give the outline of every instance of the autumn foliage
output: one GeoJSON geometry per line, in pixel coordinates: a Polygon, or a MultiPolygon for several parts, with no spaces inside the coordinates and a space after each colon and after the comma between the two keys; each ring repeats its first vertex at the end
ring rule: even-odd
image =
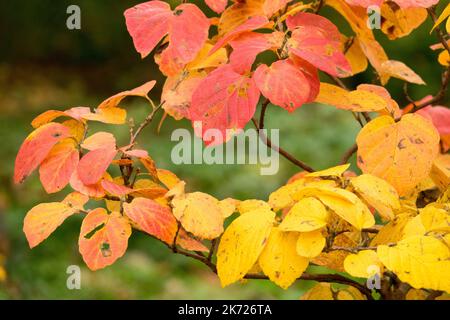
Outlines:
{"type": "Polygon", "coordinates": [[[223,287],[244,279],[268,279],[285,289],[299,279],[319,281],[303,299],[448,299],[450,292],[450,172],[450,110],[443,104],[449,81],[449,5],[441,12],[436,11],[437,0],[324,0],[309,2],[282,0],[204,0],[210,9],[207,16],[197,5],[185,2],[173,8],[163,1],[150,1],[136,5],[124,13],[127,28],[137,52],[144,58],[151,54],[166,78],[161,99],[156,104],[147,96],[156,83],[152,80],[134,89],[118,93],[99,104],[97,108],[76,107],[63,111],[49,109],[31,122],[34,130],[23,142],[16,159],[14,181],[21,184],[36,168],[46,193],[56,193],[69,186],[73,191],[60,202],[38,204],[28,212],[24,221],[24,231],[31,249],[40,244],[69,217],[76,214],[84,215],[79,238],[79,251],[91,271],[107,267],[125,254],[131,233],[140,231],[164,243],[174,252],[199,260],[217,274],[223,287]],[[265,109],[280,107],[290,113],[312,101],[351,112],[362,127],[353,146],[337,166],[319,172],[276,146],[270,145],[304,170],[263,200],[218,199],[204,192],[185,192],[185,182],[171,172],[158,167],[146,150],[139,149],[138,138],[157,112],[162,111],[178,120],[185,119],[192,122],[195,133],[207,145],[223,144],[253,122],[258,130],[263,129],[265,109]],[[367,25],[367,6],[380,6],[382,32],[391,40],[407,36],[429,17],[440,42],[431,48],[439,51],[438,61],[442,66],[442,84],[439,92],[405,106],[399,106],[385,87],[391,77],[417,85],[426,84],[412,69],[400,61],[390,59],[367,25]],[[113,134],[103,131],[94,133],[89,130],[90,122],[99,122],[112,125],[127,125],[127,111],[120,105],[131,95],[148,101],[151,111],[141,124],[130,129],[130,143],[119,147],[113,134]],[[344,18],[353,34],[345,35],[328,19],[320,15],[322,6],[330,6],[344,18]],[[376,84],[360,84],[352,90],[341,80],[362,72],[373,67],[376,84]],[[259,63],[257,55],[270,50],[275,58],[271,64],[259,63]],[[355,153],[361,175],[349,171],[349,158],[355,153]],[[321,266],[344,274],[308,272],[311,265],[321,266]],[[381,287],[369,288],[364,280],[375,275],[379,276],[381,287]],[[222,132],[221,138],[204,135],[209,128],[222,132]],[[85,210],[87,202],[94,203],[97,209],[85,210]],[[330,283],[348,285],[336,290],[330,283]],[[320,73],[331,82],[320,82],[320,73]],[[259,117],[255,114],[259,103],[261,110],[259,117]]]}

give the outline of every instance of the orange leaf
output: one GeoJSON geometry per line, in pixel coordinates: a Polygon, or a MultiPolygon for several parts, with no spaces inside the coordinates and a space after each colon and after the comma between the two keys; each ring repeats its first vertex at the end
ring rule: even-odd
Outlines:
{"type": "Polygon", "coordinates": [[[79,249],[84,261],[90,269],[94,271],[103,268],[112,264],[119,258],[123,256],[126,251],[128,244],[128,239],[131,234],[131,227],[127,219],[122,216],[117,212],[113,212],[109,215],[106,210],[102,208],[97,208],[89,213],[84,219],[82,223],[79,239],[79,249]]]}
{"type": "Polygon", "coordinates": [[[70,137],[69,129],[61,124],[57,123],[49,123],[40,127],[31,133],[25,140],[21,146],[17,155],[15,163],[14,180],[15,183],[22,183],[30,173],[36,169],[46,157],[55,144],[65,138],[70,137]]]}
{"type": "Polygon", "coordinates": [[[289,52],[307,61],[321,70],[328,73],[333,76],[343,77],[351,74],[351,67],[341,50],[340,39],[340,34],[336,26],[324,17],[315,14],[300,12],[293,16],[289,16],[286,21],[288,28],[292,31],[292,35],[288,42],[288,46],[289,52]]]}
{"type": "Polygon", "coordinates": [[[205,0],[205,2],[214,12],[219,13],[223,12],[227,6],[228,0],[205,0]]]}
{"type": "Polygon", "coordinates": [[[156,81],[152,80],[138,87],[131,90],[127,90],[119,93],[103,101],[98,107],[98,109],[110,108],[114,108],[118,107],[121,101],[125,98],[129,96],[134,96],[146,98],[148,101],[148,92],[152,90],[156,83],[156,81]]]}
{"type": "Polygon", "coordinates": [[[291,59],[275,61],[270,67],[262,63],[256,70],[253,76],[253,78],[257,86],[263,95],[269,99],[271,103],[279,106],[291,112],[303,105],[304,103],[311,102],[310,98],[311,94],[311,88],[308,80],[300,69],[296,66],[291,59]]]}
{"type": "Polygon", "coordinates": [[[65,203],[54,202],[52,203],[42,203],[32,208],[27,214],[24,220],[23,230],[29,243],[30,248],[35,247],[47,238],[63,223],[65,219],[74,214],[78,211],[77,208],[72,207],[65,203]]]}
{"type": "Polygon", "coordinates": [[[87,150],[92,150],[99,149],[108,147],[109,148],[115,148],[116,144],[116,140],[112,134],[107,132],[98,132],[85,139],[81,145],[81,147],[87,150]]]}
{"type": "Polygon", "coordinates": [[[105,179],[101,181],[101,184],[105,191],[114,196],[122,197],[133,192],[134,190],[125,186],[115,183],[111,181],[105,179]]]}
{"type": "Polygon", "coordinates": [[[356,140],[358,147],[358,166],[365,173],[369,173],[384,179],[396,188],[400,196],[404,196],[414,189],[414,187],[429,175],[433,161],[437,155],[439,150],[439,134],[431,122],[418,115],[412,114],[405,115],[397,122],[392,118],[388,116],[382,116],[375,119],[365,125],[358,135],[356,140]]]}
{"type": "Polygon", "coordinates": [[[72,139],[67,139],[60,142],[53,147],[45,159],[41,164],[39,171],[40,175],[40,179],[43,186],[47,193],[54,193],[60,191],[68,184],[73,173],[77,168],[79,161],[79,154],[74,142],[72,139]]]}
{"type": "Polygon", "coordinates": [[[70,186],[75,190],[83,194],[93,198],[101,198],[105,196],[105,191],[101,185],[101,183],[99,182],[95,184],[89,185],[84,184],[81,180],[78,174],[78,170],[75,170],[72,175],[70,179],[70,186]]]}
{"type": "Polygon", "coordinates": [[[62,117],[69,117],[79,121],[81,120],[83,115],[91,113],[89,107],[75,107],[65,111],[55,110],[48,110],[36,117],[31,123],[33,128],[37,128],[52,121],[57,118],[62,117]]]}
{"type": "Polygon", "coordinates": [[[107,148],[96,149],[89,152],[81,158],[77,169],[78,175],[83,184],[88,185],[92,185],[97,183],[101,178],[106,171],[109,166],[114,158],[117,152],[115,148],[109,147],[105,147],[107,148]]]}
{"type": "Polygon", "coordinates": [[[126,215],[144,231],[153,236],[170,245],[172,244],[175,237],[178,224],[169,207],[166,207],[150,199],[142,198],[136,198],[130,203],[124,203],[124,208],[126,215]]]}

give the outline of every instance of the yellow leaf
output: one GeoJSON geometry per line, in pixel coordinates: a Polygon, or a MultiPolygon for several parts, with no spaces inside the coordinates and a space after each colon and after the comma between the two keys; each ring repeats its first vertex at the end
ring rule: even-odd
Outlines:
{"type": "MultiPolygon", "coordinates": [[[[450,3],[449,3],[436,20],[434,25],[430,32],[430,33],[441,23],[447,18],[450,16],[450,3]]],[[[447,23],[448,25],[448,20],[447,23]]]]}
{"type": "Polygon", "coordinates": [[[351,6],[344,1],[346,0],[326,0],[325,4],[332,7],[342,15],[356,34],[356,38],[361,49],[363,51],[370,63],[379,74],[381,82],[383,85],[387,83],[389,79],[389,75],[384,72],[381,67],[382,63],[388,60],[388,58],[382,46],[378,43],[373,34],[372,30],[367,27],[367,12],[365,8],[356,6],[351,6]]]}
{"type": "Polygon", "coordinates": [[[300,299],[301,300],[334,300],[334,296],[329,283],[319,283],[305,293],[300,299]]]}
{"type": "Polygon", "coordinates": [[[104,100],[98,107],[98,109],[109,109],[109,108],[113,109],[117,107],[124,98],[131,96],[142,97],[149,100],[148,96],[148,92],[152,90],[156,83],[156,81],[152,80],[138,87],[131,90],[126,90],[104,100]]]}
{"type": "Polygon", "coordinates": [[[273,227],[266,245],[263,250],[259,259],[259,264],[263,271],[269,278],[273,282],[284,289],[286,289],[298,278],[299,278],[306,269],[309,263],[309,259],[299,256],[296,251],[296,245],[298,234],[293,232],[282,232],[279,228],[273,227]]]}
{"type": "Polygon", "coordinates": [[[264,16],[264,12],[263,8],[265,0],[246,0],[248,1],[235,3],[227,8],[221,15],[218,26],[218,32],[219,36],[222,36],[234,29],[245,22],[249,17],[258,16],[264,16]]]}
{"type": "Polygon", "coordinates": [[[427,13],[426,9],[422,8],[400,8],[396,5],[391,2],[384,2],[381,6],[381,14],[382,18],[381,27],[382,32],[386,34],[390,40],[394,40],[405,36],[409,34],[418,27],[425,21],[427,17],[427,13]]]}
{"type": "MultiPolygon", "coordinates": [[[[328,269],[337,270],[335,271],[345,272],[343,265],[345,258],[349,253],[347,251],[339,250],[334,250],[329,252],[323,252],[312,260],[313,263],[318,265],[327,267],[328,269]]],[[[344,233],[338,235],[334,240],[333,244],[334,246],[349,247],[354,247],[359,244],[351,237],[350,237],[348,232],[344,233]]]]}
{"type": "Polygon", "coordinates": [[[367,206],[354,194],[346,190],[329,187],[322,187],[305,187],[299,190],[294,196],[295,199],[301,199],[305,197],[314,197],[318,199],[326,206],[336,213],[336,214],[359,230],[373,226],[375,222],[374,218],[367,206]]]}
{"type": "Polygon", "coordinates": [[[355,189],[367,203],[376,209],[382,217],[389,220],[394,217],[394,211],[400,209],[400,204],[397,191],[388,183],[384,180],[369,174],[365,174],[351,179],[351,183],[355,189]]]}
{"type": "Polygon", "coordinates": [[[214,52],[213,54],[209,55],[209,51],[215,46],[209,43],[205,43],[205,44],[198,54],[196,58],[186,66],[186,70],[197,70],[209,68],[214,68],[227,63],[228,59],[226,48],[222,48],[214,52]]]}
{"type": "Polygon", "coordinates": [[[404,238],[423,235],[428,234],[434,232],[450,232],[450,212],[444,208],[437,207],[431,204],[426,207],[419,210],[420,214],[409,221],[404,230],[404,238]]]}
{"type": "Polygon", "coordinates": [[[346,59],[349,61],[351,68],[352,72],[352,76],[359,73],[363,72],[367,69],[368,65],[368,61],[364,54],[364,53],[361,48],[361,46],[358,39],[354,38],[350,46],[347,50],[345,54],[346,59]]]}
{"type": "Polygon", "coordinates": [[[325,246],[326,239],[322,234],[322,230],[317,230],[315,231],[307,232],[303,232],[298,235],[296,246],[296,252],[301,256],[309,258],[313,258],[319,255],[322,251],[325,246]]]}
{"type": "Polygon", "coordinates": [[[261,200],[253,199],[248,199],[250,200],[245,200],[238,203],[237,205],[237,209],[240,214],[242,214],[256,210],[261,209],[267,210],[271,210],[271,209],[270,205],[266,202],[261,200]]]}
{"type": "Polygon", "coordinates": [[[431,169],[430,176],[435,184],[438,186],[441,191],[445,191],[450,185],[450,154],[440,154],[434,161],[431,169]]]}
{"type": "Polygon", "coordinates": [[[385,180],[395,187],[400,196],[406,195],[414,189],[414,187],[427,177],[431,169],[432,164],[439,151],[439,134],[433,125],[426,118],[413,114],[407,114],[402,117],[400,121],[395,122],[393,118],[389,116],[382,116],[375,119],[365,125],[358,135],[356,140],[358,147],[358,165],[363,172],[372,174],[385,180]]]}
{"type": "Polygon", "coordinates": [[[320,171],[309,173],[304,176],[306,177],[314,177],[333,176],[341,176],[350,166],[350,164],[343,164],[345,165],[341,165],[330,168],[320,171]]]}
{"type": "Polygon", "coordinates": [[[219,206],[223,214],[224,218],[226,218],[232,215],[238,209],[236,209],[239,204],[239,201],[231,198],[227,198],[227,199],[222,200],[219,202],[219,206]]]}
{"type": "Polygon", "coordinates": [[[372,240],[371,242],[371,246],[376,246],[384,244],[386,245],[388,244],[395,243],[402,239],[404,234],[404,228],[413,217],[413,214],[409,213],[403,213],[396,215],[394,219],[389,222],[388,224],[384,225],[372,240]]]}
{"type": "Polygon", "coordinates": [[[450,270],[450,252],[448,247],[442,242],[433,237],[427,236],[415,236],[403,240],[393,247],[382,245],[378,247],[377,254],[381,261],[386,267],[397,275],[401,281],[409,283],[413,288],[418,289],[422,288],[426,289],[441,290],[450,292],[450,273],[447,271],[450,270]]]}
{"type": "Polygon", "coordinates": [[[355,254],[351,254],[346,257],[344,261],[344,267],[347,273],[355,277],[367,278],[371,277],[376,269],[381,270],[382,265],[378,257],[376,252],[372,250],[364,250],[355,254]]]}
{"type": "Polygon", "coordinates": [[[267,241],[275,218],[275,213],[266,209],[258,209],[242,215],[235,219],[224,232],[220,241],[217,254],[217,272],[223,287],[242,279],[255,264],[267,241]]]}
{"type": "Polygon", "coordinates": [[[320,91],[315,101],[321,103],[335,106],[340,109],[349,110],[357,112],[362,112],[364,111],[368,112],[381,110],[386,108],[387,104],[385,100],[377,94],[363,90],[348,91],[344,89],[334,85],[322,82],[320,85],[320,91]]]}
{"type": "MultiPolygon", "coordinates": [[[[446,50],[445,50],[441,52],[438,57],[438,61],[441,65],[445,66],[449,66],[450,64],[450,55],[448,51],[446,50]]],[[[450,20],[450,19],[448,20],[449,22],[450,20]]]]}
{"type": "Polygon", "coordinates": [[[417,84],[424,85],[425,83],[420,76],[416,74],[416,73],[403,63],[399,61],[393,60],[389,60],[382,63],[381,68],[385,74],[387,74],[391,76],[408,82],[417,84]]]}
{"type": "Polygon", "coordinates": [[[326,180],[314,178],[300,178],[289,183],[281,187],[275,191],[270,194],[269,199],[269,204],[275,211],[292,206],[295,202],[294,196],[298,191],[306,186],[326,186],[333,187],[337,184],[332,180],[326,180]]]}
{"type": "Polygon", "coordinates": [[[410,289],[406,295],[406,300],[426,300],[426,299],[428,295],[426,291],[417,289],[410,289]]]}
{"type": "Polygon", "coordinates": [[[366,300],[366,297],[357,289],[353,287],[349,286],[347,288],[341,289],[339,291],[337,295],[337,300],[366,300]]]}
{"type": "Polygon", "coordinates": [[[183,194],[177,197],[172,200],[173,212],[174,215],[181,224],[185,230],[202,239],[214,239],[221,235],[223,231],[224,216],[217,199],[207,194],[199,192],[195,192],[193,193],[183,194]]]}
{"type": "Polygon", "coordinates": [[[27,214],[24,220],[23,230],[29,243],[30,248],[35,247],[47,238],[63,223],[65,219],[76,213],[79,210],[75,207],[71,207],[66,203],[54,202],[52,203],[42,203],[32,208],[27,214]]]}
{"type": "Polygon", "coordinates": [[[125,122],[127,113],[125,109],[113,107],[108,108],[96,109],[96,112],[83,115],[82,118],[87,120],[94,121],[98,121],[103,123],[112,124],[124,124],[125,122]]]}
{"type": "Polygon", "coordinates": [[[293,206],[289,211],[286,216],[283,220],[279,227],[283,231],[288,231],[307,232],[316,230],[322,228],[326,225],[329,214],[323,204],[318,200],[314,198],[308,197],[302,199],[293,206]]]}

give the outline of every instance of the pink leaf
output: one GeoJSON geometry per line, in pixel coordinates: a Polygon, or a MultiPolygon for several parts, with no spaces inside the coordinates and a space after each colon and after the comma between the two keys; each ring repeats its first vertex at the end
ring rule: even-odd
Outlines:
{"type": "Polygon", "coordinates": [[[288,17],[287,22],[289,29],[293,30],[292,35],[288,42],[288,46],[289,52],[307,61],[321,70],[328,73],[333,76],[347,76],[351,74],[351,67],[345,56],[341,51],[340,36],[339,32],[336,27],[328,20],[320,16],[313,14],[300,12],[294,16],[288,17]]]}
{"type": "Polygon", "coordinates": [[[219,144],[228,140],[231,136],[231,131],[227,131],[227,129],[238,131],[244,127],[254,114],[259,98],[260,94],[253,80],[234,71],[231,65],[228,64],[218,68],[209,74],[200,84],[193,95],[191,108],[189,109],[190,117],[197,135],[202,137],[206,144],[219,144]],[[204,135],[207,129],[216,129],[220,131],[221,135],[221,139],[208,137],[204,135]]]}
{"type": "Polygon", "coordinates": [[[311,89],[308,80],[303,73],[290,59],[275,61],[270,67],[264,64],[260,65],[256,70],[253,77],[257,86],[263,95],[269,99],[271,103],[279,106],[291,112],[308,101],[311,89]]]}

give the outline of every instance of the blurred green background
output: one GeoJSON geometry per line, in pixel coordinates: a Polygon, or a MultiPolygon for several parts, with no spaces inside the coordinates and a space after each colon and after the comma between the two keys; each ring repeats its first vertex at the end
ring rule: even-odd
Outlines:
{"type": "MultiPolygon", "coordinates": [[[[6,256],[6,281],[0,283],[0,299],[183,299],[270,299],[297,299],[310,283],[297,283],[286,291],[264,281],[252,281],[222,289],[215,275],[195,261],[173,254],[157,242],[140,234],[133,234],[126,255],[110,267],[94,273],[85,267],[78,252],[77,243],[81,217],[71,217],[46,241],[31,251],[22,232],[22,221],[27,211],[37,203],[61,200],[65,194],[47,195],[39,184],[38,175],[34,174],[21,186],[12,185],[12,175],[15,156],[22,141],[31,131],[30,121],[46,109],[64,109],[76,106],[96,106],[104,99],[118,92],[135,87],[151,79],[158,80],[158,85],[152,92],[152,98],[158,102],[163,82],[163,77],[150,56],[142,61],[134,49],[124,23],[123,11],[140,1],[78,0],[0,1],[0,187],[0,256],[6,256]],[[79,265],[82,269],[82,289],[70,291],[66,286],[66,268],[70,265],[79,265]],[[67,30],[66,25],[66,7],[75,3],[81,7],[81,30],[67,30]]],[[[170,141],[170,135],[175,127],[191,128],[186,120],[178,122],[167,118],[160,133],[155,132],[157,121],[142,134],[140,143],[147,148],[159,167],[170,169],[187,182],[189,191],[200,190],[220,198],[231,197],[242,199],[255,198],[266,199],[270,192],[283,184],[298,169],[281,157],[278,175],[260,176],[258,165],[173,165],[170,161],[170,153],[174,143],[170,141]]],[[[267,127],[281,129],[280,145],[319,170],[338,163],[344,151],[351,146],[359,128],[351,113],[340,111],[328,106],[307,105],[290,114],[278,107],[270,106],[267,115],[267,127]]],[[[416,71],[427,82],[427,86],[410,85],[410,95],[416,99],[437,91],[441,70],[436,62],[436,53],[427,48],[437,40],[428,34],[432,24],[428,21],[408,37],[391,42],[380,32],[375,32],[391,59],[402,60],[416,71]]],[[[129,115],[138,121],[148,113],[149,107],[140,100],[129,99],[126,103],[129,115]]],[[[387,87],[401,106],[406,103],[402,90],[403,82],[393,79],[387,87]]],[[[352,87],[361,82],[371,82],[373,71],[369,68],[365,73],[345,82],[352,87]]],[[[111,130],[124,140],[128,137],[128,128],[110,127],[98,125],[96,129],[111,130]]],[[[322,12],[344,30],[348,30],[343,21],[330,9],[324,8],[322,12]]],[[[212,11],[206,10],[208,16],[213,16],[212,11]]]]}

